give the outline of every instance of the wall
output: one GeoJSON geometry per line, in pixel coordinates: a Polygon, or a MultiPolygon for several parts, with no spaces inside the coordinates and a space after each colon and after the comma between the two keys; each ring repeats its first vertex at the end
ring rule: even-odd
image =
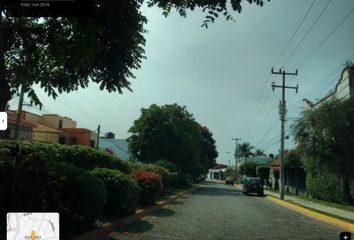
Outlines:
{"type": "Polygon", "coordinates": [[[57,115],[44,114],[43,117],[42,124],[55,129],[59,128],[59,119],[64,121],[63,122],[62,128],[76,128],[77,123],[74,121],[68,118],[57,115]]]}
{"type": "Polygon", "coordinates": [[[59,133],[57,132],[52,132],[48,130],[49,129],[40,125],[37,125],[37,128],[34,130],[33,135],[33,140],[42,142],[49,143],[58,142],[59,140],[59,133]]]}

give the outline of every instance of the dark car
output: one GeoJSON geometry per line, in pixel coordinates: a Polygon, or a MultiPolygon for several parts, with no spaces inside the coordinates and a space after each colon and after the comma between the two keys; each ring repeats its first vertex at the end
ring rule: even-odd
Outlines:
{"type": "Polygon", "coordinates": [[[234,185],[234,181],[232,177],[227,177],[225,181],[225,185],[230,184],[234,185]]]}
{"type": "Polygon", "coordinates": [[[256,193],[260,196],[264,196],[264,192],[263,185],[260,178],[250,177],[248,177],[244,179],[244,183],[242,187],[242,193],[246,195],[247,195],[250,193],[256,193]]]}

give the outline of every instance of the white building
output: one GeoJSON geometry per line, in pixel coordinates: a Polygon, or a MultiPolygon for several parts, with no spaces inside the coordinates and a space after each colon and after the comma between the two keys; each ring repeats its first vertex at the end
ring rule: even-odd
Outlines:
{"type": "Polygon", "coordinates": [[[304,110],[315,108],[325,101],[328,101],[334,97],[338,99],[349,98],[350,96],[354,96],[353,85],[349,83],[352,82],[353,84],[354,76],[354,67],[349,67],[344,68],[343,70],[340,78],[337,83],[334,91],[330,94],[325,97],[321,100],[314,104],[315,103],[313,103],[307,99],[303,99],[304,106],[304,110]]]}

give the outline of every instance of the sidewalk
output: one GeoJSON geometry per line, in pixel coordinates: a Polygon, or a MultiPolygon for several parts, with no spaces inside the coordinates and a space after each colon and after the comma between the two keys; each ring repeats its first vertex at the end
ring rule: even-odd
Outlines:
{"type": "MultiPolygon", "coordinates": [[[[295,197],[284,195],[284,200],[289,200],[297,204],[314,209],[331,214],[341,217],[349,219],[354,221],[354,213],[349,211],[342,210],[337,208],[329,207],[321,204],[315,203],[297,198],[295,197]]],[[[266,196],[269,196],[279,198],[279,193],[276,193],[269,191],[268,192],[266,188],[264,188],[264,192],[266,196]]],[[[235,185],[241,188],[242,188],[242,184],[237,184],[235,185]]]]}
{"type": "MultiPolygon", "coordinates": [[[[295,203],[300,205],[318,210],[335,215],[341,217],[349,219],[354,220],[354,213],[352,212],[339,209],[326,206],[308,201],[285,195],[284,196],[284,200],[289,200],[295,203]]],[[[279,195],[280,194],[269,191],[268,192],[265,188],[264,191],[265,195],[271,196],[279,198],[279,195]]]]}

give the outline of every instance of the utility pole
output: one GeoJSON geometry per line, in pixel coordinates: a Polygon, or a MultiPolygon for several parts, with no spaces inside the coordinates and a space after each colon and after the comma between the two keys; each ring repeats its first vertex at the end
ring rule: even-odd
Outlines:
{"type": "Polygon", "coordinates": [[[296,89],[296,94],[298,91],[298,83],[296,87],[293,87],[285,86],[285,75],[298,75],[298,71],[297,69],[295,73],[285,73],[285,71],[281,72],[281,69],[279,69],[279,72],[274,72],[272,67],[271,72],[273,74],[281,74],[283,75],[283,79],[282,86],[276,86],[274,81],[272,84],[273,92],[275,87],[279,87],[282,88],[282,101],[280,104],[279,112],[280,116],[281,124],[281,136],[280,141],[281,139],[280,160],[280,179],[279,183],[280,187],[279,192],[280,196],[278,197],[283,200],[284,198],[284,192],[285,188],[284,175],[285,175],[284,168],[284,134],[285,136],[284,130],[284,126],[286,110],[285,93],[285,88],[296,89]]]}
{"type": "Polygon", "coordinates": [[[236,145],[235,160],[235,169],[236,175],[235,173],[236,179],[236,183],[237,181],[237,141],[242,139],[238,138],[234,139],[233,138],[231,139],[236,141],[236,145]]]}
{"type": "Polygon", "coordinates": [[[98,125],[98,130],[97,128],[98,132],[97,143],[97,149],[96,147],[97,151],[99,148],[99,141],[100,129],[100,125],[98,125]]]}
{"type": "Polygon", "coordinates": [[[22,106],[32,106],[33,102],[31,98],[31,104],[23,104],[24,92],[24,85],[22,84],[20,92],[20,97],[18,107],[16,122],[15,128],[14,139],[18,139],[19,137],[19,131],[21,119],[22,111],[22,106]]]}

